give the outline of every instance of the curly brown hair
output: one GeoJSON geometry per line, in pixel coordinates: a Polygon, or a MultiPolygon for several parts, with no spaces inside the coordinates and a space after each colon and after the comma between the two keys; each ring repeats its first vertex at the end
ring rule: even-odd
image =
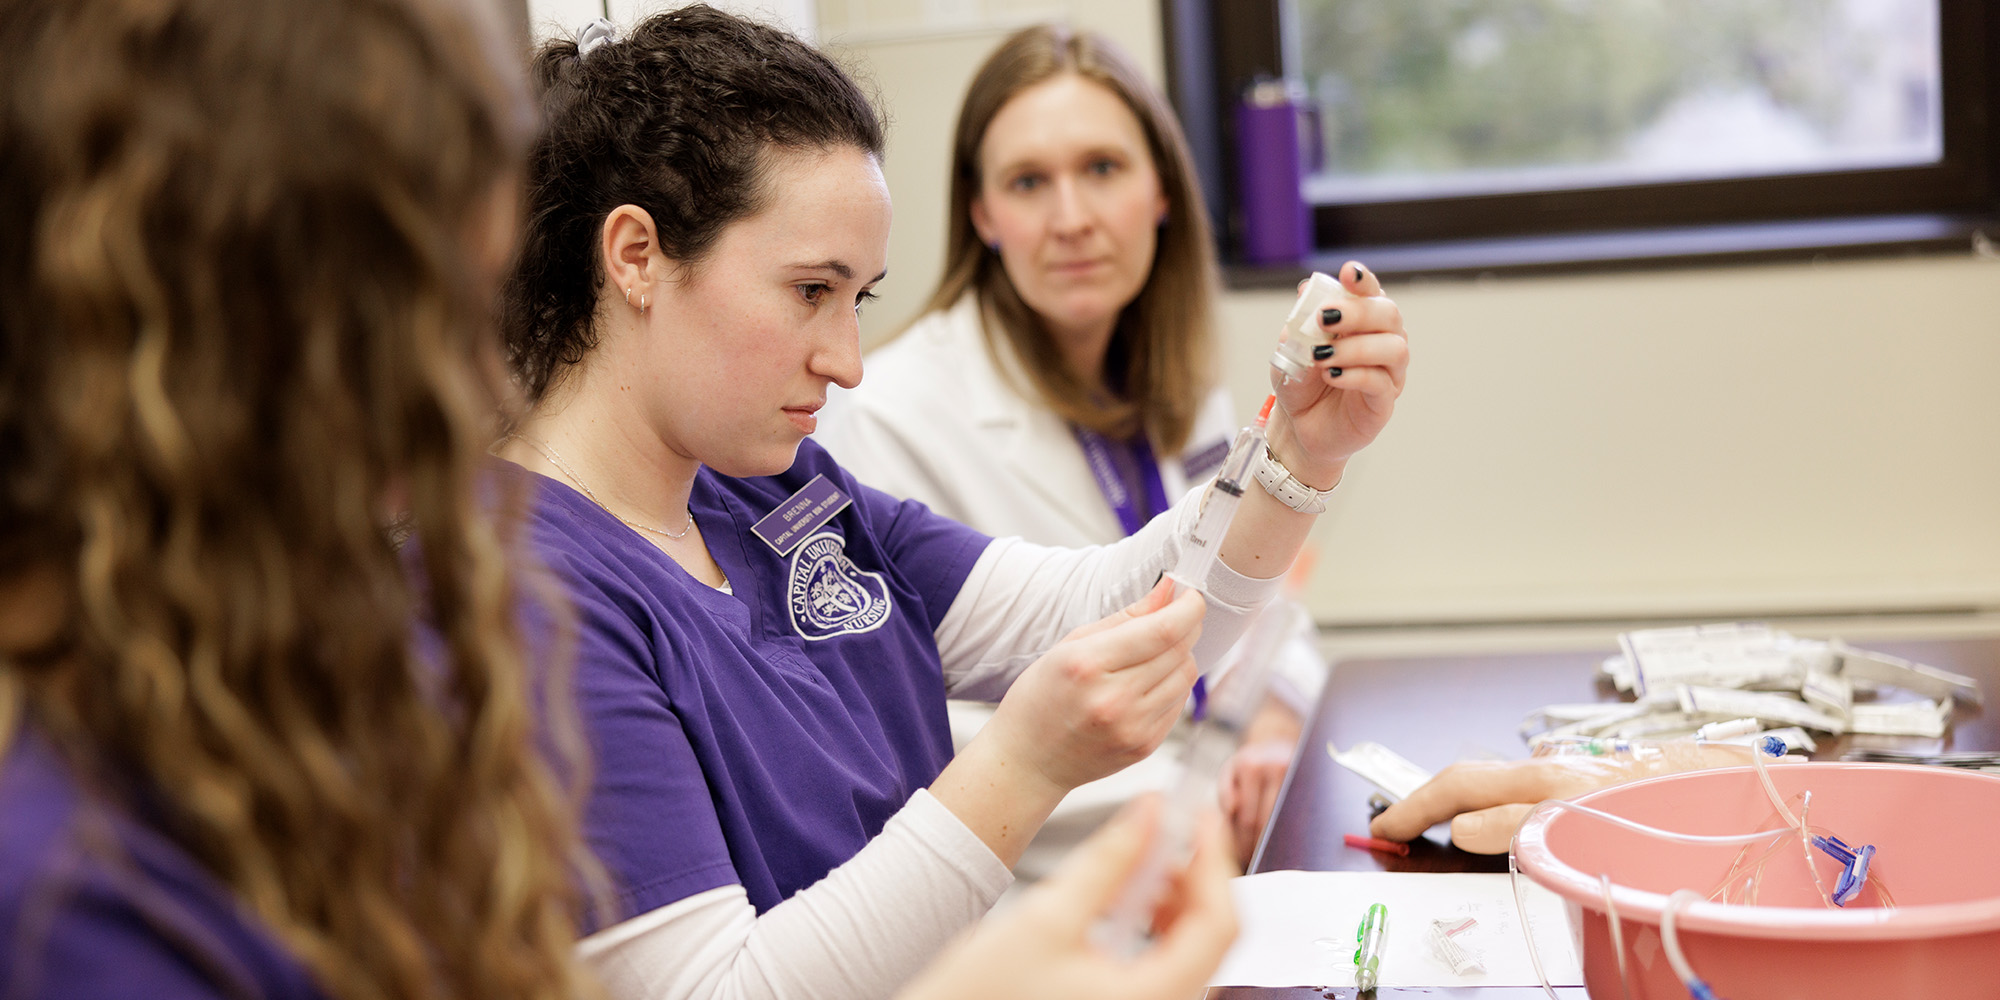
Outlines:
{"type": "Polygon", "coordinates": [[[456,0],[8,0],[0,6],[0,428],[0,596],[39,613],[0,613],[0,753],[22,728],[46,738],[96,801],[151,816],[277,935],[332,998],[570,998],[590,990],[572,957],[587,861],[575,826],[583,769],[563,670],[528,663],[514,615],[527,590],[509,555],[520,502],[481,474],[503,380],[492,306],[505,261],[493,260],[494,213],[510,210],[533,116],[499,29],[456,0]],[[400,554],[384,525],[402,512],[415,546],[400,554]]]}
{"type": "Polygon", "coordinates": [[[595,346],[594,317],[604,273],[596,249],[605,218],[620,205],[637,205],[652,216],[664,256],[684,267],[698,266],[725,228],[763,208],[766,158],[771,149],[822,150],[851,145],[879,158],[883,151],[883,127],[868,96],[827,56],[787,32],[698,4],[652,15],[623,38],[581,56],[574,40],[554,39],[539,49],[530,71],[542,103],[544,125],[530,156],[526,227],[518,268],[507,292],[505,325],[512,363],[530,396],[539,399],[595,346]]]}

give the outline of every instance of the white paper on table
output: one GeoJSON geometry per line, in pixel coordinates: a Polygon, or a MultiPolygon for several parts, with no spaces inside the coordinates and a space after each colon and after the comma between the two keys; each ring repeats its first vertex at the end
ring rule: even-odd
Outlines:
{"type": "MultiPolygon", "coordinates": [[[[1240,926],[1240,936],[1211,979],[1210,986],[1309,987],[1352,987],[1357,930],[1369,905],[1382,902],[1390,914],[1378,985],[1386,987],[1497,986],[1530,987],[1539,985],[1523,934],[1509,874],[1489,873],[1308,872],[1276,871],[1241,877],[1231,883],[1240,926]],[[1486,971],[1457,975],[1433,953],[1428,939],[1432,920],[1471,915],[1478,924],[1455,939],[1477,954],[1486,971]]],[[[1581,986],[1583,980],[1562,898],[1522,877],[1521,886],[1536,949],[1552,986],[1581,986]]]]}

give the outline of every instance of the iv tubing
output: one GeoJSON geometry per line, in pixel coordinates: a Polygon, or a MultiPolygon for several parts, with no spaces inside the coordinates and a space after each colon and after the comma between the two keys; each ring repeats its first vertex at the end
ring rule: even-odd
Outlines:
{"type": "Polygon", "coordinates": [[[1520,875],[1515,861],[1518,842],[1518,828],[1510,848],[1508,858],[1510,881],[1527,949],[1538,981],[1550,1000],[1559,1000],[1554,992],[1539,956],[1539,951],[1534,941],[1532,927],[1528,919],[1524,900],[1522,895],[1520,875]]]}
{"type": "MultiPolygon", "coordinates": [[[[1545,800],[1530,811],[1529,819],[1545,805],[1581,812],[1644,835],[1683,843],[1706,844],[1755,843],[1776,836],[1795,832],[1806,837],[1802,822],[1785,807],[1766,771],[1760,750],[1770,748],[1768,742],[1748,749],[1767,795],[1789,825],[1741,835],[1697,835],[1659,829],[1564,799],[1545,800]]],[[[1510,880],[1530,957],[1543,991],[1553,1000],[1557,1000],[1540,959],[1520,888],[1520,874],[1515,861],[1518,845],[1518,828],[1509,852],[1510,880]]],[[[1694,976],[1681,956],[1671,930],[1672,919],[1681,895],[1698,900],[1699,894],[1683,888],[1670,897],[1663,924],[1663,935],[1675,973],[1696,997],[1713,995],[1704,983],[1694,976]]],[[[1600,882],[1605,894],[1608,913],[1616,928],[1617,914],[1610,896],[1608,876],[1600,873],[1600,882]]],[[[1622,987],[1625,971],[1621,946],[1619,960],[1622,987]]],[[[1811,793],[1807,791],[1801,808],[1809,808],[1811,793]]]]}
{"type": "MultiPolygon", "coordinates": [[[[1751,757],[1759,778],[1768,797],[1782,819],[1793,828],[1803,830],[1804,823],[1792,814],[1778,793],[1768,773],[1767,765],[1764,760],[1765,754],[1753,749],[1751,757]]],[[[1783,751],[1779,751],[1772,756],[1782,756],[1783,751]]],[[[1767,737],[1766,740],[1776,740],[1776,737],[1767,737]]]]}
{"type": "Polygon", "coordinates": [[[1662,915],[1661,937],[1666,956],[1676,975],[1694,996],[1712,995],[1705,983],[1696,976],[1679,946],[1676,917],[1680,909],[1693,902],[1699,901],[1699,895],[1690,889],[1679,889],[1670,895],[1662,915]]]}
{"type": "Polygon", "coordinates": [[[1797,827],[1771,828],[1748,834],[1718,835],[1696,835],[1658,829],[1600,810],[1563,799],[1552,799],[1538,805],[1537,812],[1542,805],[1581,812],[1630,830],[1656,838],[1694,844],[1715,844],[1719,845],[1760,842],[1775,836],[1795,832],[1797,827]]]}
{"type": "Polygon", "coordinates": [[[1810,807],[1810,794],[1802,804],[1800,819],[1801,846],[1807,870],[1812,878],[1817,893],[1826,908],[1831,909],[1837,908],[1821,877],[1813,855],[1810,831],[1806,828],[1805,819],[1810,807]]]}
{"type": "Polygon", "coordinates": [[[1622,923],[1611,895],[1611,884],[1607,873],[1600,873],[1599,878],[1601,893],[1605,903],[1611,935],[1618,967],[1621,988],[1627,1000],[1631,998],[1629,979],[1623,947],[1622,932],[1622,923]]]}

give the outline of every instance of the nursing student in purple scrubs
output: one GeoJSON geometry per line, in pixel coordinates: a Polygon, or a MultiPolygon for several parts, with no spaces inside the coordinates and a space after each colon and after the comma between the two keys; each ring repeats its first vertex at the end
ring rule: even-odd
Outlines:
{"type": "MultiPolygon", "coordinates": [[[[1214,300],[1218,281],[1207,218],[1190,153],[1171,108],[1125,53],[1097,34],[1038,24],[1005,39],[973,75],[954,128],[944,271],[923,315],[866,359],[867,379],[857,390],[834,394],[818,437],[835,459],[865,482],[995,536],[1061,546],[1105,545],[1132,534],[1220,465],[1242,420],[1218,377],[1214,300]]],[[[1273,807],[1308,710],[1326,678],[1309,629],[1302,629],[1280,650],[1271,698],[1252,721],[1219,786],[1242,863],[1247,863],[1273,807]]],[[[1181,729],[1148,760],[1079,790],[1063,802],[1014,868],[1022,878],[1036,878],[1123,802],[1176,781],[1188,731],[1181,729]]],[[[951,705],[954,739],[963,742],[991,716],[990,706],[956,700],[951,705]]],[[[1365,279],[1350,265],[1341,276],[1360,291],[1365,279]]]]}
{"type": "MultiPolygon", "coordinates": [[[[601,25],[543,48],[534,65],[546,118],[532,161],[521,264],[507,298],[510,357],[534,405],[498,448],[535,492],[535,546],[575,606],[579,690],[596,766],[585,828],[619,892],[619,913],[584,941],[583,952],[617,997],[878,997],[889,993],[1008,887],[1008,866],[1066,791],[1146,756],[1178,719],[1198,669],[1240,632],[1246,610],[1268,601],[1314,520],[1259,489],[1248,493],[1202,600],[1157,587],[1197,509],[1185,499],[1118,544],[1072,551],[991,538],[857,482],[808,439],[828,388],[861,380],[856,311],[886,274],[891,207],[880,169],[882,126],[866,98],[827,58],[790,36],[700,6],[659,14],[623,33],[601,25]],[[947,695],[999,701],[994,719],[954,757],[943,708],[947,695]]],[[[1355,336],[1342,340],[1344,374],[1288,383],[1271,426],[1273,451],[1302,489],[1329,490],[1394,410],[1407,359],[1399,321],[1384,300],[1356,300],[1355,336]]]]}
{"type": "MultiPolygon", "coordinates": [[[[563,658],[515,637],[517,598],[538,591],[508,554],[518,516],[484,456],[498,383],[489,308],[513,244],[515,187],[529,113],[506,46],[456,0],[337,0],[249,6],[228,0],[9,0],[0,11],[0,295],[0,995],[13,1000],[582,1000],[601,995],[575,961],[576,922],[593,869],[574,830],[576,757],[563,658]],[[428,585],[413,589],[387,527],[400,510],[428,585]]],[[[1130,963],[1092,949],[1087,931],[1143,852],[1151,820],[1142,808],[1085,848],[1087,856],[929,969],[903,1000],[963,1000],[1028,995],[1064,1000],[1167,1000],[1200,989],[1234,932],[1217,824],[1168,900],[1160,946],[1130,963]]]]}
{"type": "Polygon", "coordinates": [[[522,580],[507,545],[510,505],[475,497],[500,386],[492,308],[513,243],[514,199],[532,111],[497,27],[455,0],[342,0],[249,4],[224,0],[8,0],[0,12],[0,456],[0,995],[15,1000],[252,998],[564,1000],[589,994],[573,951],[583,862],[569,761],[551,764],[535,748],[576,744],[574,723],[535,712],[561,703],[562,671],[530,666],[512,622],[522,580]],[[388,527],[397,511],[423,553],[424,589],[411,586],[388,527]],[[412,649],[420,618],[436,640],[412,649]]]}

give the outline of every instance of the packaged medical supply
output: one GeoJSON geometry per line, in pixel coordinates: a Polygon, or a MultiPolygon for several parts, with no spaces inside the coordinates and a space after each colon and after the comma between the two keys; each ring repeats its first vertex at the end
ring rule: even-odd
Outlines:
{"type": "Polygon", "coordinates": [[[1433,955],[1449,967],[1455,976],[1485,971],[1481,954],[1465,946],[1459,937],[1477,926],[1477,920],[1469,915],[1444,919],[1432,920],[1429,939],[1433,955]]]}
{"type": "Polygon", "coordinates": [[[1602,672],[1636,700],[1619,705],[1557,704],[1532,712],[1522,723],[1522,736],[1661,738],[1683,735],[1711,722],[1740,717],[1752,717],[1795,749],[1811,749],[1809,731],[1842,734],[1940,737],[1948,731],[1955,700],[1978,703],[1983,696],[1975,679],[1835,641],[1804,640],[1762,624],[1724,624],[1630,632],[1620,636],[1621,653],[1604,661],[1602,672]]]}
{"type": "Polygon", "coordinates": [[[1433,775],[1380,743],[1364,741],[1355,744],[1345,751],[1339,751],[1330,741],[1326,747],[1329,756],[1338,764],[1375,785],[1392,800],[1399,801],[1430,780],[1433,775]]]}

